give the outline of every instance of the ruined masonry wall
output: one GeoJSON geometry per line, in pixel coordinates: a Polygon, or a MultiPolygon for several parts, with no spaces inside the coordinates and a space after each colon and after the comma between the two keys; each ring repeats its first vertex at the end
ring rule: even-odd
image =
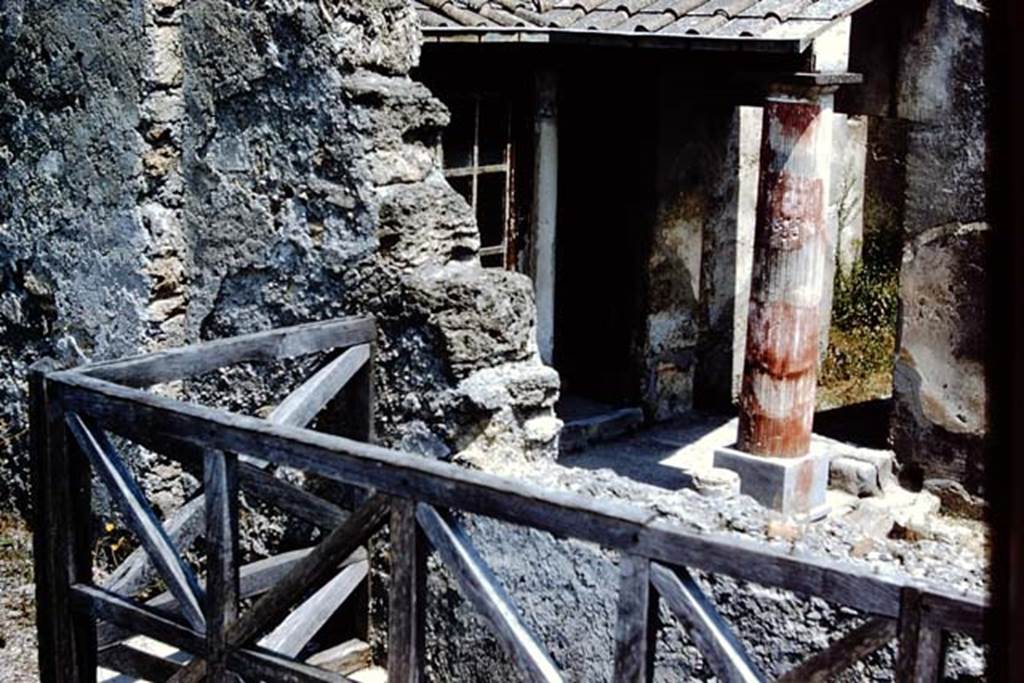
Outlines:
{"type": "Polygon", "coordinates": [[[648,262],[648,307],[646,323],[647,405],[655,420],[677,416],[695,405],[700,408],[728,408],[732,401],[731,385],[734,309],[736,304],[737,262],[742,236],[737,230],[737,213],[740,201],[739,156],[739,110],[728,98],[687,101],[677,94],[688,90],[677,82],[679,74],[663,74],[659,83],[660,105],[658,109],[659,133],[656,194],[658,199],[648,262]]]}
{"type": "Polygon", "coordinates": [[[986,265],[989,240],[987,116],[989,104],[984,70],[989,18],[980,4],[963,0],[931,0],[917,14],[910,14],[903,30],[894,105],[897,117],[907,121],[904,226],[906,243],[900,277],[901,327],[894,373],[894,410],[890,429],[894,448],[910,479],[955,481],[971,494],[984,494],[984,451],[988,420],[985,368],[986,265]]]}
{"type": "MultiPolygon", "coordinates": [[[[328,2],[269,0],[256,9],[239,0],[47,3],[25,0],[6,4],[0,23],[0,316],[0,427],[3,431],[0,494],[23,511],[27,504],[25,372],[39,356],[109,358],[154,348],[347,314],[370,313],[379,317],[378,431],[383,441],[437,457],[490,453],[492,457],[552,456],[560,426],[551,409],[558,392],[558,375],[540,363],[535,349],[532,288],[525,276],[480,268],[478,234],[467,205],[445,182],[431,151],[449,116],[441,103],[405,75],[418,58],[419,32],[411,7],[403,0],[328,2]]],[[[171,477],[159,462],[140,463],[145,487],[168,507],[185,495],[189,478],[171,477]]],[[[231,376],[238,390],[279,399],[290,387],[271,387],[251,368],[231,376]]]]}
{"type": "Polygon", "coordinates": [[[142,13],[129,3],[5,2],[0,22],[0,239],[0,499],[23,509],[27,503],[28,475],[25,369],[44,353],[74,359],[70,340],[97,357],[112,357],[139,350],[152,334],[147,310],[151,285],[146,257],[152,243],[139,207],[139,198],[147,191],[142,157],[146,146],[140,132],[148,60],[142,13]]]}

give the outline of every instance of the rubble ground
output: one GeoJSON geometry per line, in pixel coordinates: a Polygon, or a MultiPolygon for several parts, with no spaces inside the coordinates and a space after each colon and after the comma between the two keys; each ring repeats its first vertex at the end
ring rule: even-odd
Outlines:
{"type": "Polygon", "coordinates": [[[7,683],[28,683],[38,680],[36,650],[34,591],[31,546],[31,534],[23,521],[13,517],[0,517],[0,681],[7,683]]]}
{"type": "MultiPolygon", "coordinates": [[[[736,532],[855,562],[867,562],[879,572],[902,572],[930,580],[950,590],[985,591],[989,565],[989,531],[985,522],[946,514],[939,497],[928,491],[912,492],[900,487],[891,476],[869,497],[829,488],[827,517],[820,522],[802,523],[785,520],[741,495],[706,497],[694,491],[694,484],[710,471],[715,448],[731,445],[736,436],[736,418],[694,413],[687,417],[563,456],[558,463],[545,464],[543,471],[536,462],[524,467],[513,462],[488,463],[488,471],[528,478],[554,486],[606,498],[610,496],[652,508],[698,531],[736,532]]],[[[830,447],[867,459],[892,457],[889,451],[853,447],[836,441],[815,437],[829,442],[830,447]]]]}
{"type": "MultiPolygon", "coordinates": [[[[837,560],[864,572],[908,575],[950,592],[986,593],[988,581],[990,535],[984,522],[944,514],[939,496],[929,490],[916,493],[900,488],[892,477],[882,477],[876,495],[861,497],[841,491],[829,491],[829,514],[817,521],[787,519],[722,486],[701,486],[702,479],[720,470],[711,467],[714,448],[732,443],[737,429],[732,418],[695,414],[561,456],[558,461],[516,459],[484,452],[461,453],[454,459],[495,474],[526,480],[541,486],[645,508],[692,532],[736,536],[762,541],[772,548],[804,556],[837,560]]],[[[471,516],[464,521],[469,536],[560,665],[582,680],[604,680],[612,673],[609,643],[615,627],[617,552],[471,516]],[[581,619],[565,620],[565,613],[584,615],[581,619]],[[565,590],[570,576],[574,590],[565,590]]],[[[781,675],[861,622],[862,616],[854,610],[781,590],[696,571],[703,588],[767,676],[781,675]]],[[[450,632],[433,642],[435,666],[461,681],[494,674],[493,663],[484,668],[462,654],[469,641],[481,648],[486,638],[472,622],[471,613],[441,598],[434,620],[450,632]]],[[[656,679],[668,681],[710,680],[713,676],[698,653],[676,629],[661,628],[658,638],[656,679]]],[[[986,680],[986,648],[958,634],[951,637],[943,680],[971,681],[986,680]]],[[[891,646],[863,660],[835,680],[840,681],[891,680],[894,651],[891,646]]],[[[832,442],[841,457],[884,463],[891,453],[832,442]]],[[[437,578],[431,595],[446,596],[455,590],[437,578]]]]}

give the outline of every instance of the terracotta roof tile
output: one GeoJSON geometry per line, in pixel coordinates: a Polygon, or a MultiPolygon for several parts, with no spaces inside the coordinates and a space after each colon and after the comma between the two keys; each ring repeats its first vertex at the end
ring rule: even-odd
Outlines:
{"type": "Polygon", "coordinates": [[[872,0],[413,0],[425,32],[459,29],[484,30],[490,27],[500,30],[519,28],[530,31],[580,30],[616,33],[643,33],[673,36],[700,36],[794,40],[805,40],[818,34],[830,24],[854,12],[872,0]]]}

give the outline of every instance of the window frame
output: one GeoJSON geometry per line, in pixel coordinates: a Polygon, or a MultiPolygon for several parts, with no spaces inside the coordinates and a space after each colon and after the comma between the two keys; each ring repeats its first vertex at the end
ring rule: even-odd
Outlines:
{"type": "Polygon", "coordinates": [[[438,143],[438,154],[445,179],[470,178],[470,197],[466,198],[471,208],[479,230],[480,223],[479,210],[479,187],[481,175],[504,174],[503,211],[501,218],[502,238],[499,244],[484,246],[482,233],[479,255],[482,260],[497,256],[501,257],[501,263],[484,266],[514,270],[516,266],[515,158],[513,104],[509,97],[501,93],[479,91],[451,93],[451,97],[457,97],[471,101],[473,115],[471,136],[472,150],[469,164],[449,167],[444,148],[444,133],[438,143]],[[486,100],[501,103],[504,114],[505,123],[502,145],[502,163],[480,164],[481,136],[481,111],[486,100]]]}

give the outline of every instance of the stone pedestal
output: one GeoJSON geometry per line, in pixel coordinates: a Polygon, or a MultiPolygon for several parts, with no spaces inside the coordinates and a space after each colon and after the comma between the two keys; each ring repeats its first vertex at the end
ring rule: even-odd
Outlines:
{"type": "Polygon", "coordinates": [[[714,467],[731,470],[737,473],[740,479],[740,492],[750,496],[766,507],[788,515],[810,514],[824,507],[829,475],[829,457],[822,445],[812,442],[811,450],[805,456],[780,458],[752,455],[733,448],[719,448],[714,455],[714,467]]]}

